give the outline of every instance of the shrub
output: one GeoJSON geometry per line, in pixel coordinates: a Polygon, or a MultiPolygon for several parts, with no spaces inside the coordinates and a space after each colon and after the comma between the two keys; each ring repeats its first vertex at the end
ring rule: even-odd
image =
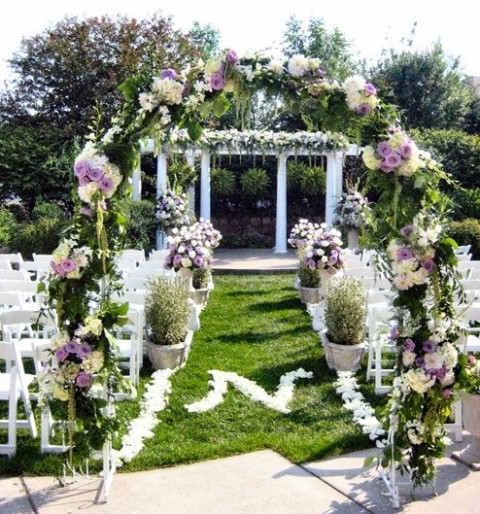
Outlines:
{"type": "Polygon", "coordinates": [[[43,202],[37,204],[34,208],[32,212],[32,219],[37,220],[41,218],[47,218],[60,219],[65,216],[64,212],[59,205],[51,202],[43,202]]]}
{"type": "Polygon", "coordinates": [[[16,222],[13,213],[5,207],[0,207],[0,248],[8,248],[12,237],[13,236],[16,222]]]}
{"type": "Polygon", "coordinates": [[[146,322],[150,341],[155,344],[168,345],[176,344],[184,341],[190,316],[190,301],[189,291],[184,281],[178,276],[174,278],[160,276],[149,279],[147,283],[147,289],[145,306],[146,322]]]}
{"type": "Polygon", "coordinates": [[[167,175],[169,183],[173,189],[179,189],[182,191],[187,192],[190,187],[193,186],[197,178],[197,171],[185,162],[180,162],[176,161],[171,163],[168,167],[167,171],[167,175]]]}
{"type": "Polygon", "coordinates": [[[193,272],[193,277],[192,282],[193,288],[198,289],[203,289],[207,288],[211,280],[212,276],[212,272],[210,267],[206,265],[206,267],[194,269],[193,272]]]}
{"type": "Polygon", "coordinates": [[[265,169],[257,168],[250,168],[241,175],[240,180],[242,191],[245,195],[254,196],[260,196],[264,194],[268,191],[270,184],[270,179],[265,169]]]}
{"type": "Polygon", "coordinates": [[[12,237],[10,246],[12,250],[20,252],[24,258],[30,259],[33,252],[37,253],[46,254],[52,253],[59,244],[64,226],[63,220],[56,218],[51,218],[43,217],[33,222],[29,222],[19,225],[14,236],[12,237]]]}
{"type": "Polygon", "coordinates": [[[332,279],[327,290],[325,313],[325,323],[327,330],[327,334],[330,341],[338,344],[353,345],[363,343],[365,338],[365,327],[367,310],[366,299],[366,293],[362,282],[357,278],[349,276],[345,276],[340,278],[332,279]]]}
{"type": "Polygon", "coordinates": [[[225,196],[230,195],[234,193],[236,188],[236,180],[234,172],[230,170],[223,168],[213,168],[211,171],[211,183],[212,193],[216,195],[225,196]]]}
{"type": "Polygon", "coordinates": [[[452,237],[460,245],[471,245],[472,259],[480,259],[480,221],[476,219],[466,219],[464,220],[451,222],[448,232],[450,237],[452,237]]]}
{"type": "Polygon", "coordinates": [[[477,189],[469,189],[457,188],[450,195],[452,200],[453,214],[454,219],[459,220],[470,218],[480,219],[480,191],[477,189]]]}
{"type": "Polygon", "coordinates": [[[302,260],[299,265],[298,275],[301,287],[310,288],[316,288],[320,287],[320,277],[316,269],[312,269],[307,266],[302,260]]]}
{"type": "Polygon", "coordinates": [[[156,227],[155,204],[148,200],[128,200],[123,205],[123,209],[127,219],[127,228],[124,243],[124,248],[133,248],[144,249],[150,252],[155,246],[156,227]]]}
{"type": "Polygon", "coordinates": [[[306,167],[305,171],[300,178],[300,187],[302,192],[306,195],[310,196],[314,196],[319,195],[324,193],[326,189],[326,173],[323,167],[306,167]]]}

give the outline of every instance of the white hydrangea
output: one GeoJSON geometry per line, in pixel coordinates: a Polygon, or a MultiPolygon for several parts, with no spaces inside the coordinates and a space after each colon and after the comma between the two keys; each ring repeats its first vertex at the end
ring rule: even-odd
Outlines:
{"type": "Polygon", "coordinates": [[[295,54],[297,55],[292,56],[288,62],[288,70],[291,75],[296,78],[302,77],[308,69],[308,59],[304,55],[300,54],[295,54]]]}

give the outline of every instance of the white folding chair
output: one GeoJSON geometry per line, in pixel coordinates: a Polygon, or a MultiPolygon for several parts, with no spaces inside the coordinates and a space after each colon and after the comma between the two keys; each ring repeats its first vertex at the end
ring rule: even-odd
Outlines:
{"type": "Polygon", "coordinates": [[[0,270],[9,270],[13,269],[11,264],[9,260],[7,259],[2,259],[0,253],[0,270]]]}
{"type": "Polygon", "coordinates": [[[159,250],[153,250],[150,252],[148,257],[149,261],[155,260],[156,261],[160,260],[163,261],[165,260],[169,253],[169,250],[165,249],[161,249],[159,250]]]}
{"type": "Polygon", "coordinates": [[[32,437],[37,438],[37,430],[30,402],[28,387],[35,377],[33,375],[25,374],[22,360],[18,349],[14,344],[5,342],[0,342],[0,360],[5,361],[6,367],[9,371],[0,374],[0,400],[8,402],[8,419],[0,419],[0,427],[8,429],[8,440],[6,444],[0,444],[0,454],[5,454],[12,457],[16,452],[17,429],[28,428],[32,437]],[[26,419],[18,419],[18,402],[21,398],[25,411],[26,419]]]}
{"type": "Polygon", "coordinates": [[[9,280],[31,281],[31,277],[30,273],[24,270],[17,270],[11,269],[9,270],[0,270],[0,281],[9,280]]]}
{"type": "Polygon", "coordinates": [[[47,262],[50,266],[50,263],[53,259],[53,255],[51,254],[42,254],[32,253],[32,255],[33,261],[38,262],[47,262]]]}
{"type": "Polygon", "coordinates": [[[131,277],[127,277],[123,279],[123,290],[126,291],[145,291],[147,279],[145,278],[131,277]]]}
{"type": "Polygon", "coordinates": [[[471,245],[460,245],[455,251],[456,256],[461,255],[469,254],[471,249],[471,245]]]}
{"type": "Polygon", "coordinates": [[[140,371],[143,361],[143,351],[144,327],[143,314],[139,311],[131,309],[128,313],[128,322],[117,329],[115,334],[117,339],[116,342],[117,347],[116,352],[116,356],[119,361],[120,367],[123,367],[122,364],[126,364],[128,368],[128,376],[132,383],[137,386],[139,382],[140,371]]]}
{"type": "Polygon", "coordinates": [[[33,281],[17,280],[4,280],[0,282],[0,291],[9,292],[17,292],[22,302],[23,307],[27,309],[38,309],[44,302],[46,295],[37,293],[38,283],[33,281]]]}
{"type": "Polygon", "coordinates": [[[13,291],[9,292],[0,291],[0,314],[6,311],[11,310],[18,310],[23,307],[23,303],[18,292],[13,291]]]}
{"type": "Polygon", "coordinates": [[[385,393],[390,390],[390,386],[383,384],[382,378],[393,373],[395,369],[390,367],[384,368],[383,363],[385,356],[390,359],[392,354],[396,355],[396,345],[390,341],[389,337],[392,327],[392,320],[394,313],[390,305],[380,308],[375,308],[370,311],[368,322],[368,336],[369,348],[366,377],[366,381],[370,380],[373,372],[375,379],[375,392],[378,394],[385,393]]]}
{"type": "Polygon", "coordinates": [[[25,261],[19,265],[21,270],[29,272],[30,278],[36,281],[41,280],[46,273],[51,269],[49,261],[44,261],[41,260],[37,261],[25,261]]]}
{"type": "Polygon", "coordinates": [[[456,256],[459,262],[466,261],[470,261],[472,257],[472,254],[468,254],[462,253],[464,254],[457,254],[456,256]]]}
{"type": "Polygon", "coordinates": [[[18,268],[19,263],[23,262],[23,258],[21,254],[22,253],[9,253],[7,254],[0,254],[0,258],[4,260],[8,260],[11,264],[16,266],[18,268]]]}
{"type": "Polygon", "coordinates": [[[140,271],[149,271],[154,274],[164,274],[165,270],[163,261],[159,259],[154,259],[152,260],[144,261],[140,263],[136,271],[134,272],[136,273],[140,271]]]}
{"type": "MultiPolygon", "coordinates": [[[[60,444],[52,444],[50,438],[54,436],[55,431],[55,427],[62,425],[64,423],[54,420],[48,403],[44,403],[41,408],[41,453],[59,453],[66,451],[67,447],[64,441],[60,444]]],[[[32,343],[32,351],[37,381],[41,387],[47,368],[47,364],[50,360],[51,354],[51,342],[46,342],[39,344],[32,343]]]]}

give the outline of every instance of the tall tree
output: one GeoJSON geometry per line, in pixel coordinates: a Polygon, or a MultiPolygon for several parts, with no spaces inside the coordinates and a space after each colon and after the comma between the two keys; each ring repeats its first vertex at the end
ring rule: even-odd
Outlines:
{"type": "Polygon", "coordinates": [[[80,20],[68,17],[42,33],[22,41],[20,49],[10,60],[10,65],[16,77],[0,100],[3,121],[15,121],[23,124],[50,125],[60,130],[60,138],[64,141],[86,133],[89,121],[97,108],[104,113],[107,123],[119,104],[120,94],[116,87],[129,76],[144,71],[153,73],[163,67],[177,67],[185,65],[196,53],[187,38],[178,31],[174,30],[169,19],[154,14],[152,19],[139,21],[122,17],[113,18],[106,16],[80,20]]]}
{"type": "Polygon", "coordinates": [[[310,18],[306,25],[293,15],[287,22],[283,38],[283,51],[287,57],[297,54],[302,54],[308,57],[315,57],[320,59],[321,63],[327,74],[339,80],[343,80],[354,72],[360,67],[358,61],[354,56],[351,43],[339,29],[335,27],[332,31],[328,31],[322,18],[310,18]]]}
{"type": "Polygon", "coordinates": [[[201,25],[199,21],[194,21],[189,33],[188,36],[194,47],[197,48],[203,60],[207,60],[216,56],[220,53],[220,34],[218,29],[209,24],[201,25]]]}
{"type": "Polygon", "coordinates": [[[441,42],[437,42],[431,50],[413,52],[409,51],[402,51],[398,53],[392,50],[386,54],[372,71],[372,78],[383,99],[398,106],[403,111],[404,123],[408,128],[427,128],[450,129],[462,128],[467,114],[471,108],[472,94],[468,87],[463,81],[464,77],[460,70],[460,59],[445,55],[441,42]]]}

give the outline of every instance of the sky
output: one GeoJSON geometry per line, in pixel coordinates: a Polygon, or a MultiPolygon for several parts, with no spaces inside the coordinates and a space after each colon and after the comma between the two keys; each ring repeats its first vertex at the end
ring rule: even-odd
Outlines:
{"type": "Polygon", "coordinates": [[[323,18],[328,29],[338,27],[352,43],[354,51],[362,57],[375,63],[382,48],[402,48],[401,39],[408,37],[416,20],[417,24],[414,50],[430,49],[439,38],[447,54],[460,57],[462,71],[469,75],[480,76],[480,60],[477,41],[480,33],[479,19],[476,13],[478,0],[240,0],[17,0],[0,0],[0,87],[10,76],[6,60],[19,48],[21,40],[40,33],[68,15],[84,18],[90,16],[124,14],[138,18],[148,18],[154,12],[161,11],[164,15],[172,16],[175,28],[188,30],[196,19],[202,24],[208,23],[220,30],[222,48],[233,48],[241,55],[249,52],[278,47],[288,18],[293,15],[302,20],[307,20],[311,17],[323,18]]]}

